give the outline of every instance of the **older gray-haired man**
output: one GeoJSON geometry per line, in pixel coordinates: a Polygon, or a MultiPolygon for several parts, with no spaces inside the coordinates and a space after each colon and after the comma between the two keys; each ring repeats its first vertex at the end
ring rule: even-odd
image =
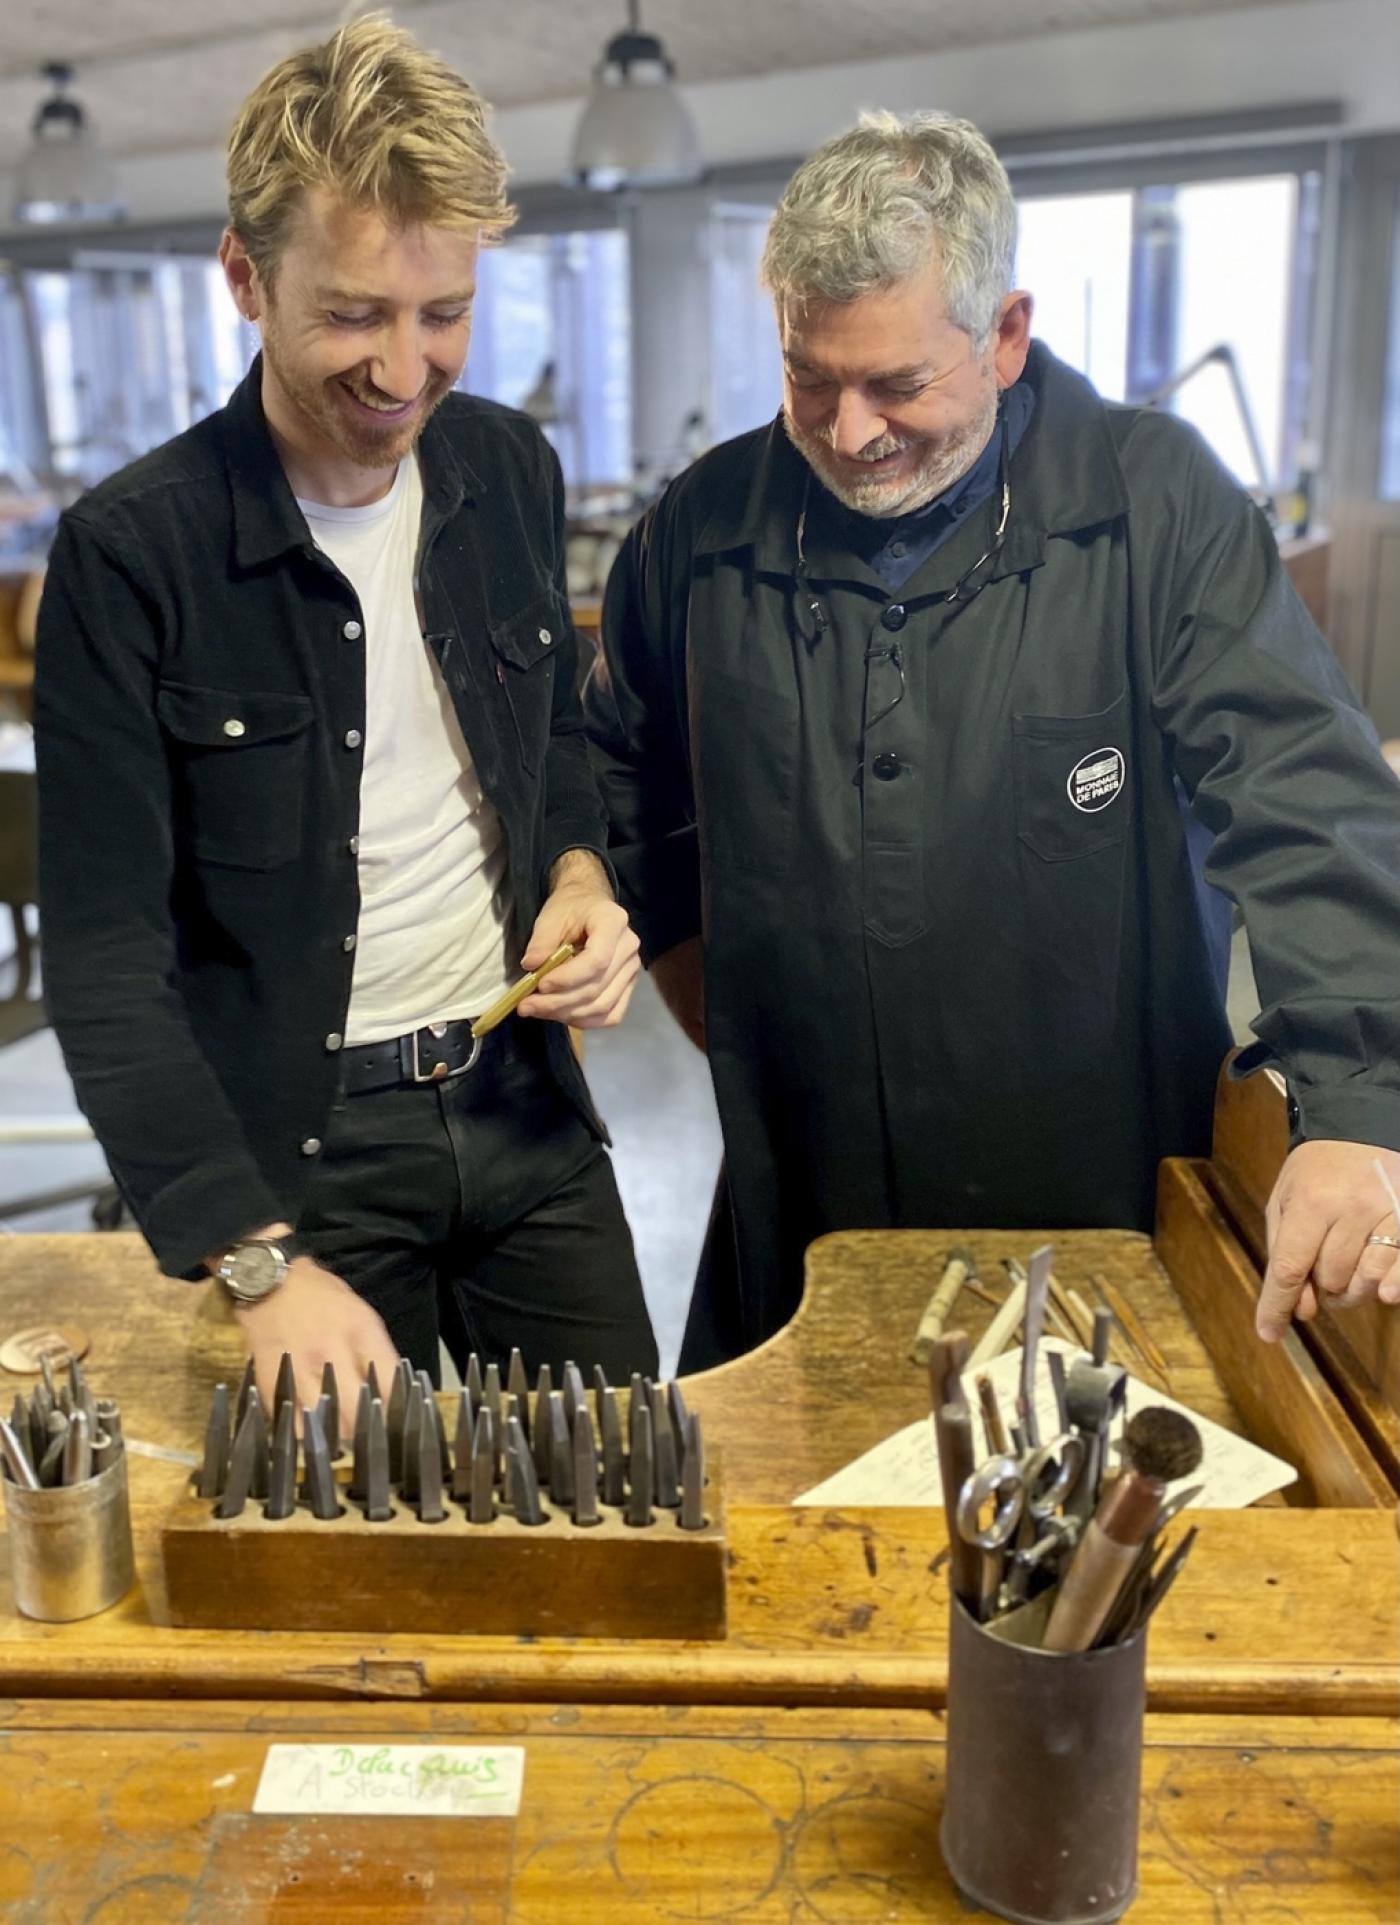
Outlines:
{"type": "Polygon", "coordinates": [[[785,405],[778,421],[712,451],[676,482],[630,536],[608,586],[604,663],[588,700],[624,895],[663,995],[710,1060],[725,1138],[727,1174],[682,1358],[693,1369],[752,1345],[784,1322],[799,1299],[803,1247],[821,1231],[867,1225],[1149,1225],[1157,1159],[1207,1147],[1214,1077],[1231,1039],[1223,1008],[1232,897],[1244,912],[1263,1003],[1254,1058],[1280,1064],[1298,1107],[1298,1138],[1274,1196],[1261,1335],[1316,1310],[1318,1292],[1400,1299],[1393,1220],[1373,1159],[1400,1178],[1400,793],[1348,688],[1283,575],[1270,527],[1191,430],[1166,415],[1110,405],[1031,337],[1032,296],[1012,286],[1016,214],[1004,170],[975,127],[939,116],[873,116],[800,167],[777,210],[764,256],[785,358],[785,405]]]}

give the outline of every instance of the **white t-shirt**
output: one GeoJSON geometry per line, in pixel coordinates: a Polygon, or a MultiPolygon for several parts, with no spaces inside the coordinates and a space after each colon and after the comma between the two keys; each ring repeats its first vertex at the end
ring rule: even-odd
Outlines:
{"type": "Polygon", "coordinates": [[[477,1014],[503,991],[511,977],[507,949],[510,908],[506,843],[499,817],[480,786],[447,689],[420,628],[413,588],[423,489],[415,455],[404,458],[388,496],[368,507],[340,508],[299,500],[313,537],[356,591],[362,612],[366,657],[366,694],[358,853],[361,904],[346,1036],[352,1046],[399,1035],[422,1025],[477,1014]]]}

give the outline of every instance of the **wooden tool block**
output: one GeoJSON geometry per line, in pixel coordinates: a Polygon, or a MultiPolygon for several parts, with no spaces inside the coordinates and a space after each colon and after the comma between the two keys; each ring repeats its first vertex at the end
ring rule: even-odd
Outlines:
{"type": "Polygon", "coordinates": [[[544,1499],[545,1523],[523,1527],[505,1510],[489,1525],[471,1525],[461,1505],[448,1498],[444,1522],[426,1525],[395,1495],[392,1519],[372,1524],[341,1494],[345,1509],[336,1520],[316,1520],[303,1506],[290,1518],[269,1522],[259,1501],[231,1520],[216,1518],[214,1502],[183,1494],[161,1534],[171,1624],[181,1627],[554,1637],[718,1639],[725,1637],[727,1549],[719,1454],[709,1455],[704,1529],[681,1531],[675,1511],[655,1509],[650,1527],[629,1527],[620,1511],[603,1506],[599,1525],[582,1528],[544,1499]]]}

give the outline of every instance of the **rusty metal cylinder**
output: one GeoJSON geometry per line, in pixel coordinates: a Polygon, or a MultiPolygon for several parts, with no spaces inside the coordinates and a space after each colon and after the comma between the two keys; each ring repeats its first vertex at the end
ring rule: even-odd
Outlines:
{"type": "Polygon", "coordinates": [[[14,1598],[18,1610],[28,1617],[49,1622],[66,1622],[93,1616],[117,1602],[132,1586],[134,1569],[125,1454],[119,1450],[105,1470],[74,1485],[31,1490],[4,1479],[14,1598]]]}
{"type": "Polygon", "coordinates": [[[944,1862],[961,1893],[989,1912],[1020,1925],[1102,1925],[1123,1915],[1135,1898],[1145,1686],[1146,1629],[1124,1644],[1086,1653],[1054,1654],[993,1638],[954,1598],[951,1607],[946,1759],[947,1785],[940,1837],[944,1862]]]}

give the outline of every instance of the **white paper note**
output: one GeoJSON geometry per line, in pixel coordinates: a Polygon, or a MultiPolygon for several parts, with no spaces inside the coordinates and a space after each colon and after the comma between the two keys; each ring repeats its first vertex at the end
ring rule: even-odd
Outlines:
{"type": "Polygon", "coordinates": [[[253,1807],[255,1813],[470,1817],[513,1817],[518,1814],[523,1783],[524,1749],[520,1747],[393,1745],[276,1744],[269,1746],[253,1807]]]}
{"type": "MultiPolygon", "coordinates": [[[[931,1417],[909,1425],[793,1501],[798,1505],[855,1508],[906,1506],[942,1503],[941,1480],[931,1417]]],[[[1168,1488],[1168,1494],[1199,1483],[1205,1487],[1195,1503],[1208,1508],[1243,1508],[1297,1480],[1295,1468],[1194,1411],[1129,1375],[1125,1410],[1129,1418],[1146,1405],[1169,1407],[1187,1414],[1202,1434],[1203,1462],[1195,1473],[1168,1488]]],[[[1014,1419],[1022,1352],[1018,1347],[1003,1354],[986,1367],[1008,1426],[1014,1419]]],[[[1053,1437],[1059,1425],[1049,1370],[1041,1363],[1036,1386],[1036,1408],[1043,1439],[1053,1437]]],[[[984,1443],[973,1375],[969,1373],[963,1382],[979,1442],[984,1443]]],[[[1057,1350],[1069,1359],[1084,1353],[1057,1338],[1046,1337],[1040,1353],[1057,1350]]],[[[1115,1426],[1115,1443],[1121,1432],[1121,1424],[1115,1426]]]]}

